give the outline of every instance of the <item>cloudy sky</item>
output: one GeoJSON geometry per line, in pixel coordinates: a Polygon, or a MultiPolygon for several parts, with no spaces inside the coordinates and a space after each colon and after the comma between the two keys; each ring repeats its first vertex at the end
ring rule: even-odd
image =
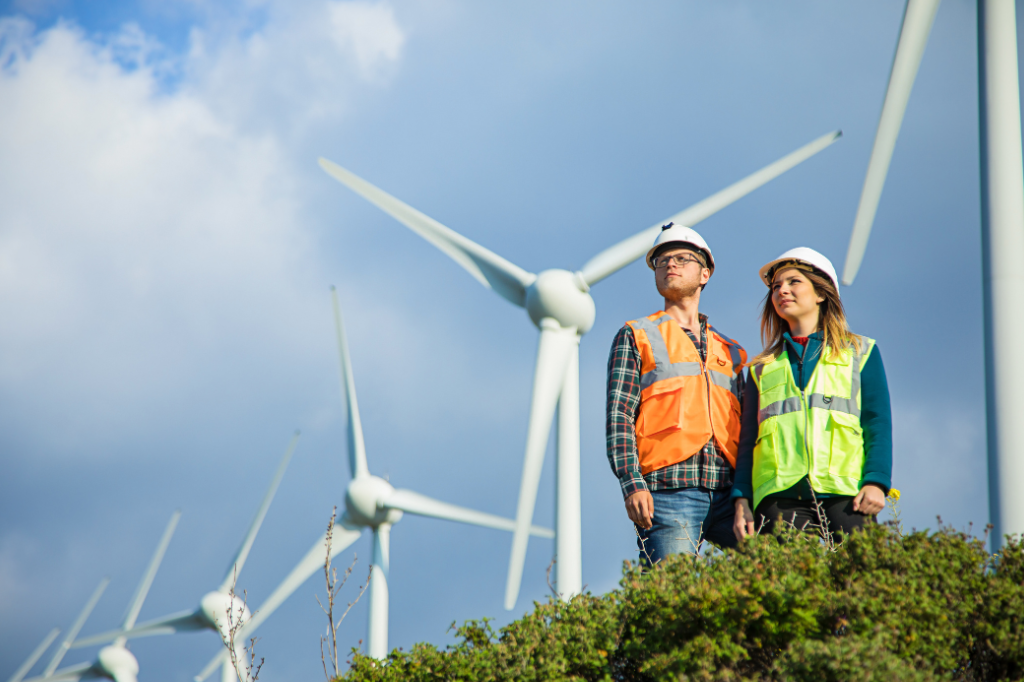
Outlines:
{"type": "MultiPolygon", "coordinates": [[[[114,628],[171,512],[182,508],[182,521],[140,616],[143,620],[190,607],[217,585],[295,428],[303,431],[299,447],[239,582],[258,605],[321,533],[348,480],[328,286],[337,284],[348,326],[371,469],[396,485],[497,514],[515,514],[537,333],[525,314],[481,286],[442,253],[323,174],[315,159],[324,155],[528,270],[579,267],[598,251],[678,211],[832,129],[844,138],[814,158],[700,225],[719,265],[701,304],[717,327],[757,351],[758,266],[794,245],[815,247],[842,264],[900,25],[900,3],[608,2],[486,4],[448,0],[240,0],[231,2],[8,0],[0,4],[0,593],[0,676],[8,676],[52,626],[67,628],[102,575],[113,580],[83,633],[114,628]]],[[[958,527],[987,522],[982,341],[974,3],[948,0],[942,6],[918,77],[860,277],[843,295],[854,330],[877,338],[888,368],[895,418],[895,473],[907,526],[935,527],[937,515],[958,527]]],[[[501,625],[545,596],[552,541],[531,540],[522,594],[512,614],[502,608],[510,535],[407,516],[392,532],[391,644],[449,643],[451,622],[488,615],[501,625]]],[[[598,321],[581,345],[584,582],[596,593],[612,589],[636,545],[604,453],[604,371],[610,340],[623,322],[660,307],[649,271],[638,262],[594,287],[598,321]]],[[[324,588],[313,578],[261,628],[264,680],[316,679],[325,620],[312,596],[324,588]]],[[[188,681],[219,648],[215,635],[200,633],[133,642],[143,680],[188,681]]],[[[553,458],[548,454],[536,522],[553,524],[553,458]]],[[[366,614],[361,602],[340,629],[343,650],[364,638],[366,614]]],[[[363,576],[370,547],[366,537],[353,546],[363,576]]],[[[90,658],[87,650],[71,652],[66,664],[90,658]]]]}

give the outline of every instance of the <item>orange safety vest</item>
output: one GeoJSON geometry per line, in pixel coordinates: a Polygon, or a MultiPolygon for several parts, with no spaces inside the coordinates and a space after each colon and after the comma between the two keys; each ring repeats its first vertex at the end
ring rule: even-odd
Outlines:
{"type": "Polygon", "coordinates": [[[742,387],[742,369],[747,360],[744,348],[709,325],[707,361],[702,364],[699,352],[684,329],[665,312],[660,311],[645,318],[629,322],[641,359],[641,401],[635,427],[641,472],[645,474],[686,460],[699,452],[712,437],[730,464],[735,467],[741,423],[740,402],[742,387]]]}

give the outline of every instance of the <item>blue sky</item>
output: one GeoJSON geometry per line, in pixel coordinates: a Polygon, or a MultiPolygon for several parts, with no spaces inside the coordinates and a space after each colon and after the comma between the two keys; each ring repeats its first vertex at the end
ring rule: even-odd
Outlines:
{"type": "MultiPolygon", "coordinates": [[[[108,629],[119,619],[169,515],[180,506],[183,517],[140,619],[190,607],[219,580],[295,428],[303,430],[299,447],[239,582],[258,604],[318,537],[348,480],[328,287],[337,284],[347,321],[371,471],[431,496],[504,515],[515,513],[537,332],[524,314],[478,284],[443,254],[324,175],[314,161],[324,155],[526,269],[577,268],[602,249],[684,208],[824,133],[841,127],[844,138],[813,159],[699,225],[719,264],[701,304],[717,327],[757,351],[758,266],[794,245],[812,246],[842,266],[903,11],[898,3],[542,3],[286,1],[101,3],[21,0],[0,5],[0,401],[0,674],[9,674],[52,626],[67,627],[101,575],[113,580],[84,632],[108,629]]],[[[986,503],[974,4],[949,0],[941,6],[907,113],[863,268],[843,297],[854,330],[877,339],[887,365],[895,417],[895,472],[907,526],[985,524],[986,503]]],[[[501,609],[510,536],[406,515],[392,532],[391,644],[447,643],[450,622],[489,615],[502,624],[545,596],[552,542],[532,540],[518,610],[501,609]]],[[[636,545],[604,453],[604,372],[609,343],[623,322],[659,308],[650,272],[639,262],[593,287],[598,321],[581,343],[584,581],[597,593],[611,589],[636,545]]],[[[326,623],[312,596],[324,589],[314,578],[261,628],[265,681],[319,676],[318,638],[326,623]]],[[[219,647],[214,635],[202,633],[133,643],[144,679],[188,681],[219,647]]],[[[535,520],[553,523],[553,469],[549,452],[535,520]]],[[[345,648],[365,636],[362,603],[340,630],[345,648]]],[[[365,571],[369,541],[353,546],[365,571]]]]}

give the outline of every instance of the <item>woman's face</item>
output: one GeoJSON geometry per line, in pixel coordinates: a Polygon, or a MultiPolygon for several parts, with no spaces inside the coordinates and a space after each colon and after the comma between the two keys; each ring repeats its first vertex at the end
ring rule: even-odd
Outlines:
{"type": "Polygon", "coordinates": [[[812,316],[816,317],[819,313],[819,304],[825,300],[823,296],[818,295],[812,284],[803,271],[793,267],[782,269],[774,275],[772,287],[772,302],[777,313],[788,322],[793,323],[799,320],[806,320],[812,316]]]}

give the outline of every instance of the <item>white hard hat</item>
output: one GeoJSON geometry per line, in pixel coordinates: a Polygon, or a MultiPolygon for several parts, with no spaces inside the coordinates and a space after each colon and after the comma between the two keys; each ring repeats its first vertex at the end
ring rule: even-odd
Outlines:
{"type": "Polygon", "coordinates": [[[713,256],[705,240],[692,228],[670,222],[662,227],[652,247],[647,254],[646,260],[649,267],[654,271],[653,256],[661,245],[675,242],[689,244],[696,247],[704,253],[707,259],[708,267],[713,274],[715,267],[713,256]]]}
{"type": "Polygon", "coordinates": [[[789,261],[795,261],[809,265],[825,274],[832,282],[838,294],[839,285],[835,269],[831,261],[822,254],[813,249],[806,247],[798,247],[789,250],[759,269],[759,275],[770,289],[772,282],[772,278],[777,265],[789,261]]]}

